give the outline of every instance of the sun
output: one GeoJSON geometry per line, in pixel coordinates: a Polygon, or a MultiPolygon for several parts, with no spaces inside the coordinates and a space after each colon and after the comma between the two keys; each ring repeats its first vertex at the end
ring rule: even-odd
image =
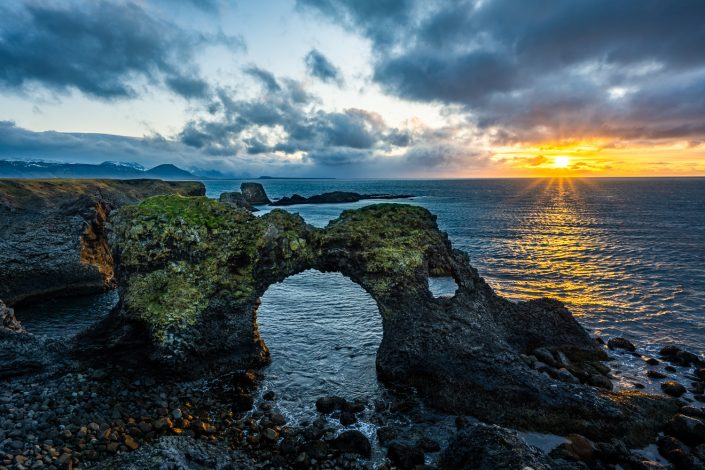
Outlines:
{"type": "Polygon", "coordinates": [[[566,156],[555,156],[554,158],[553,167],[556,168],[567,168],[570,164],[571,160],[570,157],[566,156]]]}

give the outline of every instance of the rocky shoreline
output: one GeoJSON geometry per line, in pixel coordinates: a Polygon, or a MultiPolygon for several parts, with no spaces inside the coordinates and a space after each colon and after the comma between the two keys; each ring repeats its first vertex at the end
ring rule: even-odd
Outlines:
{"type": "Polygon", "coordinates": [[[652,462],[618,437],[596,441],[575,433],[566,435],[566,441],[547,454],[527,444],[515,430],[481,422],[471,416],[459,415],[455,418],[457,433],[448,442],[435,440],[433,433],[414,431],[414,425],[431,419],[423,414],[415,394],[399,390],[386,402],[347,402],[343,397],[322,397],[315,403],[321,417],[310,423],[289,423],[277,408],[277,396],[264,390],[260,403],[254,399],[260,377],[256,371],[236,372],[211,379],[186,382],[144,374],[117,366],[96,369],[86,368],[76,361],[65,361],[52,372],[22,377],[0,383],[0,469],[47,468],[193,468],[296,468],[371,468],[369,460],[372,445],[384,447],[387,463],[374,468],[421,468],[458,469],[462,468],[611,469],[618,465],[626,469],[701,469],[705,445],[704,410],[695,404],[703,398],[705,365],[691,353],[667,345],[649,371],[672,367],[693,372],[693,381],[687,389],[695,398],[678,401],[679,410],[662,429],[663,435],[654,441],[665,463],[652,462]],[[378,427],[372,440],[351,427],[362,413],[378,427]],[[423,464],[432,455],[436,466],[423,464]],[[400,416],[410,420],[408,425],[400,424],[400,416]]]}
{"type": "MultiPolygon", "coordinates": [[[[372,452],[381,447],[384,457],[374,468],[645,469],[670,468],[705,468],[705,362],[697,355],[668,344],[653,358],[624,338],[593,339],[560,302],[548,298],[514,304],[497,295],[437,226],[434,215],[419,207],[386,203],[346,212],[322,230],[309,226],[298,216],[277,209],[258,219],[238,204],[267,197],[255,187],[222,204],[204,197],[156,196],[134,205],[122,197],[100,218],[95,203],[111,200],[100,193],[74,203],[97,219],[81,218],[83,226],[66,214],[67,205],[43,209],[45,215],[53,211],[85,229],[66,233],[75,257],[90,239],[109,249],[107,256],[121,298],[110,316],[72,339],[46,339],[24,331],[10,308],[0,302],[0,470],[34,468],[181,468],[185,469],[276,468],[372,468],[372,452]],[[372,295],[382,315],[384,336],[377,355],[377,376],[390,387],[390,396],[374,402],[322,396],[315,404],[320,416],[311,422],[286,422],[273,391],[260,389],[260,371],[270,358],[256,326],[259,298],[269,285],[311,268],[344,273],[372,295]],[[647,379],[660,382],[661,394],[643,394],[641,380],[631,380],[632,390],[613,387],[618,375],[610,361],[623,354],[644,361],[647,379]],[[563,443],[545,452],[528,444],[516,430],[560,435],[563,443]],[[428,277],[451,276],[459,287],[453,297],[434,298],[428,288],[428,277]],[[441,439],[432,433],[439,413],[456,421],[452,435],[441,439]],[[636,450],[653,445],[664,459],[660,463],[636,450]],[[355,426],[362,418],[377,430],[367,435],[355,426]],[[100,219],[99,229],[87,238],[85,227],[100,219]],[[666,375],[676,371],[689,380],[678,384],[666,375]]],[[[105,273],[92,265],[92,275],[104,280],[105,273]]]]}

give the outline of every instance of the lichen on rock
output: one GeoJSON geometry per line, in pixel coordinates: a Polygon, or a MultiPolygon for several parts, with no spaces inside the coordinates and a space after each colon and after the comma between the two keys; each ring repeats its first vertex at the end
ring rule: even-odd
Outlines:
{"type": "Polygon", "coordinates": [[[438,229],[435,216],[421,207],[383,203],[345,212],[322,230],[310,226],[299,216],[278,209],[258,218],[247,211],[201,197],[162,196],[150,198],[137,205],[124,207],[112,216],[110,237],[121,299],[117,308],[82,339],[83,345],[94,343],[90,357],[109,357],[138,366],[153,364],[181,375],[200,377],[216,371],[262,367],[269,359],[267,348],[259,337],[256,319],[258,301],[270,285],[307,269],[343,273],[372,295],[382,316],[383,334],[376,361],[379,378],[391,384],[414,387],[430,405],[455,413],[468,413],[488,421],[529,429],[579,432],[587,436],[604,433],[642,442],[672,410],[660,400],[643,394],[610,393],[579,383],[569,383],[535,368],[529,356],[535,352],[559,359],[578,374],[585,370],[600,372],[605,354],[559,301],[544,299],[516,304],[497,295],[470,264],[467,254],[453,248],[446,234],[438,229]],[[428,276],[442,274],[454,278],[458,288],[453,298],[434,298],[428,288],[428,276]]]}

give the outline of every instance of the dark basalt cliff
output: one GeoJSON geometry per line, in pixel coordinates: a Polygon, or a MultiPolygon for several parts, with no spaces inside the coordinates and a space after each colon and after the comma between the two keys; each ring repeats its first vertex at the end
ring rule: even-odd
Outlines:
{"type": "Polygon", "coordinates": [[[204,195],[205,189],[200,182],[166,182],[158,180],[20,180],[0,179],[0,299],[10,305],[51,294],[76,294],[97,291],[114,285],[111,253],[106,241],[105,223],[110,212],[117,207],[137,202],[147,197],[161,194],[204,195]]]}
{"type": "Polygon", "coordinates": [[[542,374],[526,355],[533,353],[562,360],[576,378],[602,368],[605,355],[559,301],[543,299],[515,304],[497,295],[469,263],[468,255],[452,248],[446,234],[439,230],[434,216],[423,208],[394,204],[382,204],[345,212],[322,230],[308,225],[298,216],[277,209],[257,219],[249,212],[202,197],[152,197],[138,205],[126,206],[112,215],[110,237],[121,301],[110,316],[77,339],[78,356],[143,368],[149,364],[183,377],[201,377],[226,370],[263,367],[269,360],[267,348],[259,337],[256,319],[258,300],[270,285],[307,269],[341,272],[364,288],[377,301],[385,333],[377,354],[378,377],[392,385],[413,386],[428,403],[450,412],[471,414],[485,421],[559,433],[578,432],[594,437],[620,436],[630,442],[644,442],[675,410],[670,400],[637,393],[616,393],[542,374]],[[452,276],[459,288],[452,298],[434,298],[428,288],[428,276],[452,276]]]}

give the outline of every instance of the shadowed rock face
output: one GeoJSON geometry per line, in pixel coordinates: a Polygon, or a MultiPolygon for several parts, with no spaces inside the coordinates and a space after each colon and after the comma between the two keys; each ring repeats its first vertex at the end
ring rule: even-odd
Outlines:
{"type": "Polygon", "coordinates": [[[105,223],[111,210],[122,205],[138,202],[146,197],[163,194],[204,195],[205,189],[201,183],[166,182],[155,180],[14,180],[0,179],[0,298],[9,305],[50,294],[78,294],[97,291],[114,286],[111,251],[107,243],[105,223]]]}
{"type": "Polygon", "coordinates": [[[260,183],[249,182],[241,183],[241,192],[243,196],[247,203],[254,205],[259,205],[268,204],[271,202],[266,193],[263,187],[260,183]]]}
{"type": "Polygon", "coordinates": [[[196,377],[227,369],[260,367],[269,361],[268,351],[259,336],[256,323],[258,299],[270,285],[309,268],[343,273],[364,288],[377,301],[385,332],[377,356],[378,377],[390,384],[414,386],[431,405],[456,413],[468,413],[491,422],[564,433],[571,430],[590,436],[620,434],[636,442],[650,433],[670,411],[661,399],[639,394],[619,394],[555,380],[530,368],[519,356],[540,347],[563,353],[574,362],[599,360],[606,357],[560,302],[546,299],[514,304],[497,295],[470,264],[466,254],[452,248],[446,234],[439,230],[434,216],[423,208],[387,203],[345,212],[322,230],[308,225],[298,216],[277,209],[258,219],[245,210],[236,209],[205,198],[157,197],[118,210],[111,218],[111,238],[121,301],[109,317],[78,340],[82,353],[141,366],[147,361],[175,373],[196,377]],[[428,275],[452,276],[459,288],[453,298],[434,298],[428,288],[428,275]]]}

